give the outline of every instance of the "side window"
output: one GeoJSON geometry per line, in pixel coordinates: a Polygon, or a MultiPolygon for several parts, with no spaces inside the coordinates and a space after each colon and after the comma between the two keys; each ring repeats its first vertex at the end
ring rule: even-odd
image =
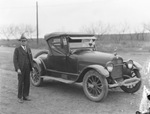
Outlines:
{"type": "Polygon", "coordinates": [[[52,39],[51,45],[52,43],[51,47],[52,45],[52,49],[56,49],[60,50],[61,48],[61,39],[59,38],[56,38],[52,39]]]}
{"type": "Polygon", "coordinates": [[[49,46],[50,46],[53,54],[63,54],[61,53],[65,54],[66,53],[66,49],[67,43],[66,39],[62,38],[54,38],[52,39],[51,39],[47,42],[49,42],[49,46]]]}
{"type": "Polygon", "coordinates": [[[68,45],[67,40],[64,36],[64,38],[62,38],[62,42],[63,44],[62,45],[64,46],[62,47],[65,53],[69,52],[68,51],[68,45]]]}

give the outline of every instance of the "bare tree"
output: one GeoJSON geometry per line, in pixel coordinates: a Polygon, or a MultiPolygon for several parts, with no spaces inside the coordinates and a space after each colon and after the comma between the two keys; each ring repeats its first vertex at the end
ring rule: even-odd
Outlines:
{"type": "Polygon", "coordinates": [[[105,34],[109,34],[109,32],[110,32],[112,27],[108,24],[105,24],[100,21],[101,22],[99,22],[95,24],[92,23],[91,25],[87,26],[83,26],[81,29],[81,31],[86,33],[97,34],[98,38],[101,38],[99,39],[103,40],[103,37],[101,37],[105,34]]]}
{"type": "Polygon", "coordinates": [[[141,32],[141,40],[144,41],[145,41],[146,34],[145,31],[146,31],[144,27],[143,30],[141,32]]]}
{"type": "Polygon", "coordinates": [[[16,25],[2,26],[4,27],[0,28],[0,32],[1,36],[2,36],[6,39],[8,40],[12,38],[19,39],[22,34],[25,33],[26,33],[27,36],[32,39],[32,36],[36,29],[34,29],[36,28],[30,25],[26,25],[20,24],[22,25],[16,25]]]}
{"type": "Polygon", "coordinates": [[[130,28],[128,23],[125,22],[119,25],[118,26],[116,29],[116,34],[117,32],[118,36],[115,40],[117,41],[114,41],[118,44],[122,41],[120,40],[124,40],[125,36],[125,34],[129,32],[130,28]]]}
{"type": "Polygon", "coordinates": [[[96,34],[96,29],[94,25],[92,24],[89,26],[83,26],[81,29],[81,31],[87,33],[92,34],[96,34]]]}
{"type": "Polygon", "coordinates": [[[4,36],[4,39],[7,39],[9,41],[11,37],[11,35],[14,33],[14,29],[13,25],[9,25],[11,26],[4,26],[1,28],[0,29],[0,33],[3,38],[4,36]]]}
{"type": "Polygon", "coordinates": [[[144,22],[143,27],[147,32],[150,32],[150,22],[149,24],[145,24],[144,22]]]}
{"type": "Polygon", "coordinates": [[[143,24],[143,27],[136,28],[134,34],[137,41],[144,41],[145,40],[145,36],[146,30],[143,24]]]}
{"type": "Polygon", "coordinates": [[[13,35],[14,35],[14,37],[18,38],[16,39],[20,38],[20,36],[24,33],[30,38],[32,39],[32,36],[35,31],[36,31],[35,27],[34,27],[30,25],[18,25],[20,26],[15,26],[14,32],[15,31],[13,35]]]}

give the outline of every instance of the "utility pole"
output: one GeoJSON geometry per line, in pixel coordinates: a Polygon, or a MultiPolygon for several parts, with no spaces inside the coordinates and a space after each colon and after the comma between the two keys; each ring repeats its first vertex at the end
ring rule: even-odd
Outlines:
{"type": "Polygon", "coordinates": [[[38,42],[39,38],[39,34],[38,21],[38,2],[36,0],[36,26],[37,38],[37,46],[39,42],[39,40],[38,42]]]}

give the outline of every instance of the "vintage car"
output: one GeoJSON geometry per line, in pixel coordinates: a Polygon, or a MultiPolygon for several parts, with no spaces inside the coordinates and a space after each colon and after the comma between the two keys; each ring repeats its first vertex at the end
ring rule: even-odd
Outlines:
{"type": "Polygon", "coordinates": [[[125,92],[129,93],[133,93],[139,90],[141,86],[141,76],[140,71],[142,67],[138,62],[131,60],[125,60],[115,52],[116,53],[107,53],[96,51],[95,42],[97,37],[93,34],[67,33],[59,33],[55,33],[47,34],[44,38],[48,45],[48,50],[41,51],[34,56],[34,70],[31,76],[31,81],[34,86],[40,86],[43,82],[43,77],[48,77],[53,80],[71,84],[76,83],[80,83],[83,87],[84,92],[87,97],[91,100],[96,102],[104,100],[106,98],[109,89],[119,87],[125,92]]]}

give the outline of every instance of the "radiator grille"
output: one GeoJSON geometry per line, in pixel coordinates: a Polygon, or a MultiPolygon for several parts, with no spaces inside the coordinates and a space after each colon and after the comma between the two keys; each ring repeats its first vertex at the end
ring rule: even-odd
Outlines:
{"type": "Polygon", "coordinates": [[[114,58],[112,61],[114,65],[114,68],[112,72],[111,71],[111,76],[113,79],[122,78],[122,73],[123,75],[122,71],[123,67],[123,62],[122,58],[114,58]]]}

